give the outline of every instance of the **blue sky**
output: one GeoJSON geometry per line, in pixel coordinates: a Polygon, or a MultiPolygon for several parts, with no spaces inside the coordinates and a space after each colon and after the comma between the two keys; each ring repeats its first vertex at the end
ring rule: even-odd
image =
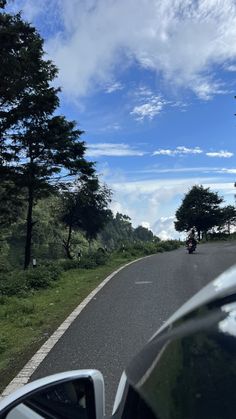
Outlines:
{"type": "Polygon", "coordinates": [[[97,168],[103,179],[114,191],[112,209],[130,215],[135,226],[141,224],[148,226],[163,238],[180,236],[173,228],[174,215],[184,195],[193,184],[209,186],[224,196],[227,203],[234,203],[234,183],[236,179],[235,143],[236,133],[236,102],[234,98],[236,91],[236,5],[235,0],[122,0],[14,0],[9,4],[10,10],[22,10],[24,17],[35,25],[45,40],[45,51],[60,69],[57,83],[63,90],[61,97],[61,110],[68,118],[76,120],[85,132],[83,139],[88,143],[87,158],[97,161],[97,168]]]}

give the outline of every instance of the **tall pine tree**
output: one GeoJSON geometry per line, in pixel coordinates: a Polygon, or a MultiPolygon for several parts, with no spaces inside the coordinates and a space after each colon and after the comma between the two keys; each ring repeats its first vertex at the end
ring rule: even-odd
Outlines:
{"type": "MultiPolygon", "coordinates": [[[[88,162],[84,157],[85,151],[85,143],[80,141],[82,131],[76,128],[76,123],[69,121],[63,116],[54,114],[59,105],[58,90],[51,85],[57,74],[57,69],[51,61],[45,59],[43,47],[43,40],[34,28],[23,20],[20,14],[11,15],[3,11],[0,16],[0,77],[1,81],[0,94],[0,175],[6,186],[10,180],[15,186],[16,190],[25,191],[27,210],[24,268],[28,268],[31,258],[31,252],[32,232],[34,223],[33,216],[33,208],[38,199],[51,193],[56,176],[63,179],[82,174],[90,176],[94,171],[93,164],[88,162]]],[[[17,193],[13,200],[17,200],[17,193]]]]}

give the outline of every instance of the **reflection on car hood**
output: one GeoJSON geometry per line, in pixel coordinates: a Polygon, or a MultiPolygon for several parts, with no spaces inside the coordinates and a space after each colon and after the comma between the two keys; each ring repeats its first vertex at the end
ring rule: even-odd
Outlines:
{"type": "Polygon", "coordinates": [[[205,287],[175,313],[155,335],[151,340],[133,360],[126,369],[127,382],[129,387],[151,412],[150,418],[169,419],[234,419],[236,408],[235,388],[236,382],[236,266],[234,266],[205,287]]]}

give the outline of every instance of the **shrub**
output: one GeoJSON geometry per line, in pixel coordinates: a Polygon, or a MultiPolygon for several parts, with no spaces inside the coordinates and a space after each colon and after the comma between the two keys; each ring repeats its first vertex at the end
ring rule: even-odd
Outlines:
{"type": "Polygon", "coordinates": [[[165,251],[163,247],[161,245],[157,245],[159,246],[156,246],[156,251],[157,253],[161,253],[165,251]]]}
{"type": "Polygon", "coordinates": [[[0,294],[3,295],[9,296],[16,295],[25,295],[25,294],[27,290],[27,285],[25,272],[21,271],[12,271],[11,273],[7,274],[1,276],[0,285],[0,294]]]}
{"type": "Polygon", "coordinates": [[[7,351],[9,344],[8,346],[8,342],[6,338],[3,334],[0,334],[0,354],[1,354],[7,351]]]}
{"type": "Polygon", "coordinates": [[[62,273],[64,269],[62,265],[60,263],[56,262],[49,262],[44,265],[44,266],[47,270],[51,280],[54,281],[58,280],[58,279],[62,273]]]}
{"type": "Polygon", "coordinates": [[[26,271],[26,283],[28,287],[36,290],[42,288],[47,288],[50,284],[51,280],[51,276],[49,270],[44,266],[39,266],[36,268],[31,268],[26,271]]]}
{"type": "Polygon", "coordinates": [[[97,264],[93,254],[85,254],[81,259],[79,263],[79,267],[81,268],[88,269],[93,269],[97,267],[97,264]]]}
{"type": "Polygon", "coordinates": [[[67,259],[68,260],[64,260],[60,262],[60,266],[62,270],[66,271],[72,269],[78,269],[80,265],[80,263],[78,259],[77,260],[67,259]]]}
{"type": "Polygon", "coordinates": [[[94,260],[95,258],[96,265],[102,265],[106,264],[109,258],[109,255],[107,253],[103,252],[102,252],[98,250],[94,255],[94,260]]]}

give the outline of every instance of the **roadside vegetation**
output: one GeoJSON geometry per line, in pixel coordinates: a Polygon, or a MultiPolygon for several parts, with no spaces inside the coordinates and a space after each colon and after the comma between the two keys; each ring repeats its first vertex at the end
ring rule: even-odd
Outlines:
{"type": "Polygon", "coordinates": [[[129,217],[119,213],[114,215],[110,209],[112,191],[102,182],[97,173],[95,163],[86,158],[86,144],[83,140],[83,132],[78,126],[78,121],[70,121],[60,113],[60,87],[56,86],[57,69],[52,61],[45,58],[43,40],[35,28],[23,20],[21,14],[7,14],[5,0],[0,0],[0,36],[1,40],[0,61],[5,64],[0,67],[0,203],[0,371],[2,388],[74,308],[112,271],[127,262],[140,257],[177,248],[181,243],[173,241],[163,242],[148,229],[141,226],[134,228],[129,217]]]}
{"type": "Polygon", "coordinates": [[[58,262],[52,262],[37,268],[32,268],[26,271],[12,271],[9,277],[1,280],[0,313],[0,375],[1,379],[0,390],[1,391],[50,335],[82,300],[108,275],[122,265],[145,255],[172,250],[178,248],[180,243],[176,241],[168,241],[164,242],[155,242],[137,243],[131,246],[127,244],[120,249],[104,255],[99,250],[90,254],[79,262],[75,260],[62,260],[58,262]]]}

